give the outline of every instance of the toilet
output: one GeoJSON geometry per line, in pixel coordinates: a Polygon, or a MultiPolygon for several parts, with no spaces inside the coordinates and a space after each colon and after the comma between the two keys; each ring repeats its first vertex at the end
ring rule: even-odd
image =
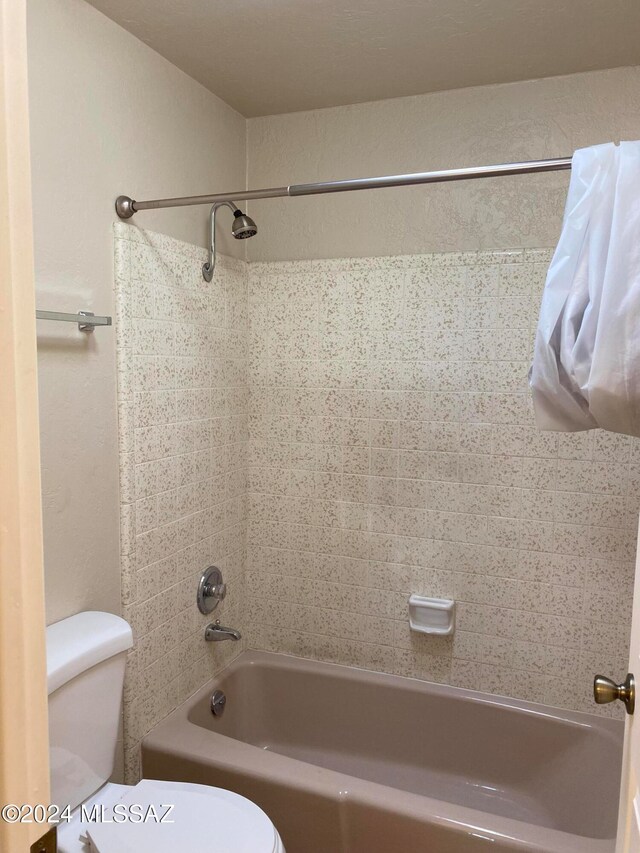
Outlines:
{"type": "Polygon", "coordinates": [[[68,819],[58,824],[58,853],[174,853],[178,849],[187,853],[285,853],[280,837],[266,814],[253,802],[233,792],[204,785],[169,781],[143,780],[133,787],[109,782],[115,762],[127,650],[132,647],[132,631],[126,621],[110,613],[83,612],[50,626],[46,631],[51,779],[51,802],[63,809],[69,805],[68,819]]]}

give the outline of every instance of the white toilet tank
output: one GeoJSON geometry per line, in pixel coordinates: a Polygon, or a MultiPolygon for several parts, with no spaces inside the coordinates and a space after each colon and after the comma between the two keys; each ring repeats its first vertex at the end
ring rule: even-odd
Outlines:
{"type": "Polygon", "coordinates": [[[108,781],[114,769],[120,717],[126,658],[126,653],[133,643],[131,628],[126,621],[112,614],[100,612],[83,612],[49,626],[46,631],[51,782],[51,801],[61,807],[76,807],[108,781]]]}

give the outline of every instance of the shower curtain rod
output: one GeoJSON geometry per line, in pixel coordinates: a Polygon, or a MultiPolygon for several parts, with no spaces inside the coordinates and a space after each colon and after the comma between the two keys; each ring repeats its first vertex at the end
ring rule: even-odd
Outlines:
{"type": "Polygon", "coordinates": [[[572,157],[559,158],[475,167],[358,179],[301,184],[253,190],[240,190],[236,192],[141,201],[134,200],[127,196],[119,196],[115,204],[117,215],[123,219],[128,219],[138,211],[205,204],[210,205],[220,202],[235,201],[282,197],[292,197],[370,189],[376,189],[492,177],[563,170],[571,168],[572,157]]]}

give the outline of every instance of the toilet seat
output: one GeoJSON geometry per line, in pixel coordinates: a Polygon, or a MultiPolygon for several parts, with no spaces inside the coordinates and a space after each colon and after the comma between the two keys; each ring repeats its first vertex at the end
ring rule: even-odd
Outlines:
{"type": "Polygon", "coordinates": [[[282,843],[274,826],[264,812],[250,800],[227,790],[199,784],[148,780],[143,780],[134,787],[112,786],[108,794],[92,798],[87,805],[96,803],[104,809],[103,821],[80,824],[79,820],[59,829],[59,853],[174,853],[178,850],[188,853],[285,853],[282,843]],[[119,820],[124,813],[138,819],[141,813],[151,817],[145,822],[108,822],[116,819],[116,812],[119,820]],[[174,805],[173,809],[167,814],[167,805],[174,805]]]}

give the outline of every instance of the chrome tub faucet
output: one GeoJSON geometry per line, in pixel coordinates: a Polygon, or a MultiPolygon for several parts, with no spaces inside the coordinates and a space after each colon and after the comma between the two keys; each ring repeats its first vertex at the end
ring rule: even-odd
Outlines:
{"type": "Polygon", "coordinates": [[[205,630],[205,640],[208,642],[217,642],[227,640],[232,640],[236,641],[241,639],[241,635],[240,631],[229,627],[220,626],[220,620],[216,620],[215,622],[208,625],[205,630]]]}

